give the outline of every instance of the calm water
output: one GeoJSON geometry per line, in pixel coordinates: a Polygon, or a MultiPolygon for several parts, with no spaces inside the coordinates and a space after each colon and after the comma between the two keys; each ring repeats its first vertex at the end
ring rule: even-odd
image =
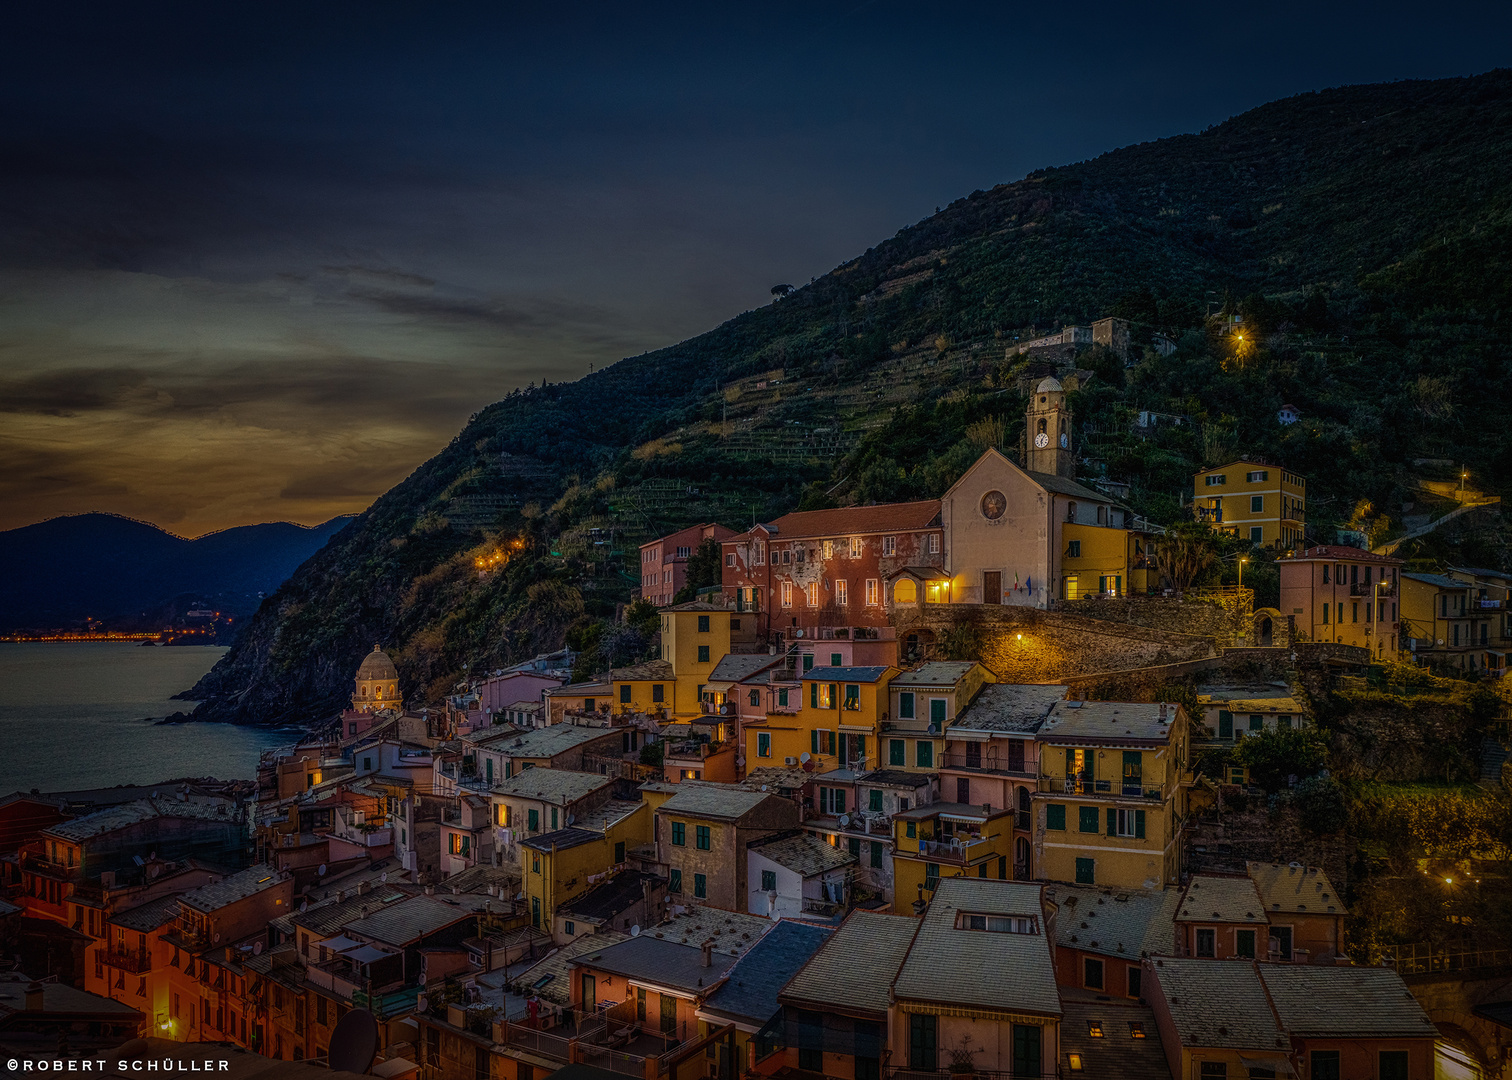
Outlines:
{"type": "Polygon", "coordinates": [[[16,790],[61,790],[155,782],[183,776],[253,778],[259,751],[289,740],[289,734],[215,724],[156,726],[149,719],[192,710],[193,702],[169,700],[173,694],[189,689],[225,653],[225,648],[192,646],[140,647],[130,643],[0,643],[0,795],[16,790]]]}

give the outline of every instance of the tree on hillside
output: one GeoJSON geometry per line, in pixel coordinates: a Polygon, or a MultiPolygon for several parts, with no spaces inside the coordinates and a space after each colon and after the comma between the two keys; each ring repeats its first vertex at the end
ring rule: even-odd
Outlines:
{"type": "Polygon", "coordinates": [[[674,598],[674,603],[683,603],[696,599],[699,590],[719,586],[722,581],[722,547],[719,541],[711,537],[701,542],[688,558],[686,583],[674,598]]]}
{"type": "Polygon", "coordinates": [[[1217,557],[1217,545],[1211,528],[1202,522],[1187,521],[1169,527],[1160,545],[1164,569],[1176,590],[1183,591],[1191,587],[1200,574],[1214,563],[1217,557]]]}

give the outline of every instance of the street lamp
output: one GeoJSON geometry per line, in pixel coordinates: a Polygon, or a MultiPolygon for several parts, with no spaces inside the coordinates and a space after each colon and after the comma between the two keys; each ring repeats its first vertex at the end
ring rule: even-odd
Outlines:
{"type": "Polygon", "coordinates": [[[1241,556],[1238,560],[1237,566],[1238,572],[1238,588],[1242,589],[1242,580],[1243,566],[1247,561],[1247,557],[1241,556]]]}

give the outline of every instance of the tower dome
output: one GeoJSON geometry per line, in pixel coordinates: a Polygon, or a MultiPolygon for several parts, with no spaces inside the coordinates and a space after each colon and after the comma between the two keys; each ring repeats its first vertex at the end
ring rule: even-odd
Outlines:
{"type": "Polygon", "coordinates": [[[1046,376],[1038,385],[1035,392],[1040,393],[1063,392],[1063,386],[1057,379],[1052,376],[1046,376]]]}
{"type": "Polygon", "coordinates": [[[355,711],[371,712],[383,709],[397,709],[401,704],[398,692],[398,671],[390,657],[376,643],[372,652],[365,657],[356,674],[352,706],[355,711]]]}

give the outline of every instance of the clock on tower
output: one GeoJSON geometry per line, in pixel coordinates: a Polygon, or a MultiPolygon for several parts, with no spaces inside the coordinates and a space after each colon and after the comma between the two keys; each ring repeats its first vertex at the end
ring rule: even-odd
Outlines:
{"type": "Polygon", "coordinates": [[[1025,453],[1025,466],[1028,471],[1054,475],[1073,480],[1075,469],[1074,456],[1071,444],[1071,414],[1066,404],[1064,388],[1054,377],[1046,377],[1039,383],[1029,401],[1026,419],[1028,442],[1025,453]]]}

